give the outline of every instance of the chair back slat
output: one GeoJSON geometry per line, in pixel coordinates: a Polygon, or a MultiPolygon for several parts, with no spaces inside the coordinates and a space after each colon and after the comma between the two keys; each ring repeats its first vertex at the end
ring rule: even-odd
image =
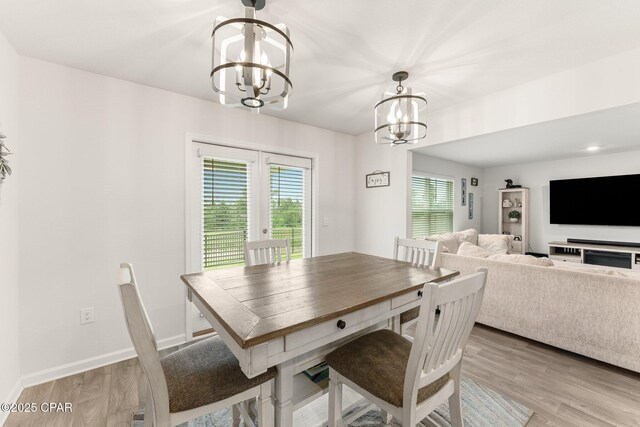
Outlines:
{"type": "Polygon", "coordinates": [[[124,263],[120,266],[118,286],[128,331],[146,377],[151,394],[154,413],[148,415],[155,417],[158,425],[163,425],[159,417],[163,418],[169,414],[169,399],[166,381],[158,352],[157,343],[145,308],[139,293],[132,265],[124,263]]]}
{"type": "Polygon", "coordinates": [[[291,255],[289,239],[272,239],[252,241],[244,241],[244,258],[246,266],[251,266],[265,264],[274,264],[286,261],[286,262],[290,261],[291,255]]]}
{"type": "Polygon", "coordinates": [[[408,403],[415,400],[418,389],[431,383],[454,368],[456,364],[460,362],[467,341],[479,312],[483,297],[486,282],[487,272],[486,268],[480,268],[477,273],[446,283],[440,284],[430,283],[425,285],[423,292],[423,298],[414,340],[407,367],[404,392],[408,403]],[[439,315],[435,314],[438,307],[440,311],[439,315]]]}
{"type": "Polygon", "coordinates": [[[442,249],[442,243],[438,241],[407,239],[403,239],[396,237],[394,241],[394,259],[408,262],[417,267],[434,269],[440,267],[440,261],[442,249]]]}

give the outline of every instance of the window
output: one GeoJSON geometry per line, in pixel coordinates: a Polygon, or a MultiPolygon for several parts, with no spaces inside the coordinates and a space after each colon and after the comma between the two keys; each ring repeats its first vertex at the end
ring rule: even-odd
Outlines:
{"type": "Polygon", "coordinates": [[[412,176],[412,209],[411,213],[412,225],[412,237],[415,238],[429,235],[449,232],[453,232],[453,201],[454,197],[453,184],[453,180],[422,176],[412,176]]]}
{"type": "Polygon", "coordinates": [[[205,270],[229,266],[244,265],[243,250],[243,242],[248,239],[249,229],[249,208],[250,202],[249,193],[250,169],[247,163],[220,160],[203,156],[202,161],[202,248],[203,266],[205,270]]]}

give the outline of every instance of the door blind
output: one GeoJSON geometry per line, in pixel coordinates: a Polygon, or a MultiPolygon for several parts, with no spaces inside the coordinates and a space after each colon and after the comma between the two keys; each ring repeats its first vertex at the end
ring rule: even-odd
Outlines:
{"type": "Polygon", "coordinates": [[[250,199],[249,195],[250,169],[247,163],[209,158],[203,158],[202,165],[202,255],[204,271],[225,266],[244,265],[243,242],[248,239],[250,199]]]}
{"type": "Polygon", "coordinates": [[[305,189],[304,170],[300,168],[276,165],[271,164],[270,169],[270,201],[269,205],[271,229],[271,237],[275,239],[282,239],[289,238],[292,258],[302,258],[303,254],[304,236],[305,189]]]}
{"type": "Polygon", "coordinates": [[[415,238],[436,234],[449,232],[453,232],[453,202],[454,196],[453,185],[453,181],[450,180],[419,176],[412,176],[412,210],[411,214],[412,222],[412,237],[415,238]]]}

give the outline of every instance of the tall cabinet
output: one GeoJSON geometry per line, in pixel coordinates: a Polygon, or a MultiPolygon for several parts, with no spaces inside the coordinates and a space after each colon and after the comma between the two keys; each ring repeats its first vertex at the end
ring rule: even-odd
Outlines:
{"type": "Polygon", "coordinates": [[[499,205],[499,233],[513,235],[514,239],[511,252],[525,254],[529,247],[529,188],[507,188],[505,189],[500,189],[498,201],[499,205]]]}

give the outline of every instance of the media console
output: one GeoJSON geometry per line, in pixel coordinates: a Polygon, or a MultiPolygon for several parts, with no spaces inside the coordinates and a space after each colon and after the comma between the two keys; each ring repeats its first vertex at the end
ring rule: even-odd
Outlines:
{"type": "Polygon", "coordinates": [[[569,239],[568,242],[553,241],[549,243],[549,258],[553,260],[589,264],[640,271],[640,244],[636,246],[630,243],[604,242],[569,239]]]}

